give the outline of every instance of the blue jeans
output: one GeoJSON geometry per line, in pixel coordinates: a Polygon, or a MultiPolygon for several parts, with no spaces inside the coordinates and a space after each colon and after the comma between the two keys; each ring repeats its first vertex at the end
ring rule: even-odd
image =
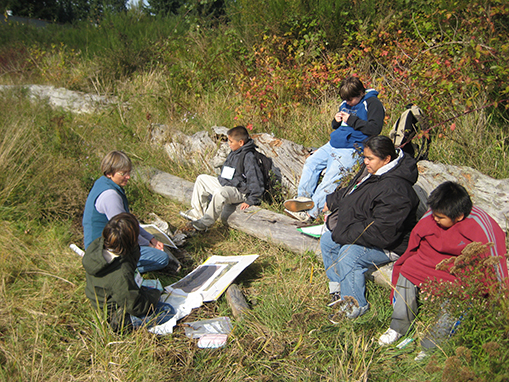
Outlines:
{"type": "Polygon", "coordinates": [[[131,322],[134,328],[138,328],[145,325],[149,328],[153,326],[160,325],[165,323],[175,316],[176,313],[174,308],[170,305],[159,301],[156,305],[155,310],[144,316],[138,317],[131,315],[131,322]]]}
{"type": "Polygon", "coordinates": [[[383,250],[375,248],[369,248],[355,244],[341,245],[333,241],[331,231],[326,231],[321,237],[320,241],[322,257],[327,275],[330,281],[329,286],[331,293],[336,292],[340,289],[342,299],[348,295],[356,299],[360,307],[365,307],[368,303],[365,297],[365,280],[364,273],[368,270],[368,266],[379,265],[389,262],[390,260],[383,250]]]}
{"type": "Polygon", "coordinates": [[[169,261],[169,257],[165,252],[149,246],[140,246],[140,251],[141,255],[137,265],[137,267],[140,273],[144,273],[158,270],[164,268],[168,265],[169,261]]]}
{"type": "Polygon", "coordinates": [[[333,148],[328,142],[307,158],[304,165],[298,188],[298,196],[310,197],[314,202],[314,208],[307,212],[313,217],[317,217],[324,207],[327,195],[335,191],[338,182],[354,165],[359,158],[353,156],[356,150],[351,148],[343,149],[333,148]],[[319,176],[325,168],[326,170],[321,183],[318,185],[319,176]]]}

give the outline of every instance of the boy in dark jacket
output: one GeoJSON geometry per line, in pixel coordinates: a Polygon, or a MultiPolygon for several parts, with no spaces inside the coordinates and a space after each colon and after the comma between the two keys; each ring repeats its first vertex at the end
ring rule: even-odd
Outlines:
{"type": "Polygon", "coordinates": [[[86,272],[86,286],[85,293],[94,308],[102,310],[106,306],[108,321],[114,332],[131,327],[130,315],[140,317],[153,312],[158,303],[161,294],[160,290],[144,287],[139,287],[135,281],[135,272],[140,255],[140,248],[138,244],[139,222],[131,213],[122,213],[113,217],[106,225],[101,236],[92,242],[88,247],[83,258],[82,262],[86,272]]]}
{"type": "Polygon", "coordinates": [[[188,230],[204,231],[211,226],[220,216],[226,204],[240,204],[240,209],[244,210],[253,205],[259,205],[264,191],[264,181],[262,172],[254,153],[256,147],[245,127],[237,126],[227,131],[228,141],[231,152],[227,157],[219,177],[202,174],[197,177],[193,190],[191,202],[192,209],[186,212],[181,212],[182,216],[192,221],[187,226],[188,230]]]}

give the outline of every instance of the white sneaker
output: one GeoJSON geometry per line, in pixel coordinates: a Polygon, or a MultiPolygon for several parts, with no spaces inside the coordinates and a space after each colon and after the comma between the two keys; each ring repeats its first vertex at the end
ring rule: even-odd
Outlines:
{"type": "Polygon", "coordinates": [[[284,212],[289,216],[300,221],[300,222],[308,224],[312,222],[314,220],[308,213],[304,211],[296,212],[291,211],[287,209],[285,209],[284,212]]]}
{"type": "Polygon", "coordinates": [[[378,342],[380,346],[386,346],[392,344],[398,340],[402,335],[390,328],[387,331],[380,336],[378,342]]]}
{"type": "Polygon", "coordinates": [[[420,351],[414,359],[414,361],[420,362],[421,361],[425,358],[426,358],[428,354],[424,351],[420,351]]]}
{"type": "Polygon", "coordinates": [[[307,197],[301,196],[300,196],[293,199],[286,200],[284,203],[284,208],[292,212],[297,212],[309,210],[313,208],[314,207],[314,203],[312,199],[307,197]]]}
{"type": "Polygon", "coordinates": [[[201,218],[197,212],[193,209],[190,209],[190,210],[183,212],[185,211],[180,211],[179,214],[186,219],[193,221],[199,220],[201,218]]]}

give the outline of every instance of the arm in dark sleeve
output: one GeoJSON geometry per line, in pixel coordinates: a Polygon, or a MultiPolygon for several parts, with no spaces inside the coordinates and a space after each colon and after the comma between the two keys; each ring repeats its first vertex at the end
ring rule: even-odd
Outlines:
{"type": "Polygon", "coordinates": [[[328,207],[329,211],[333,211],[337,209],[339,203],[345,193],[349,188],[350,187],[345,187],[340,189],[333,192],[332,194],[328,194],[326,197],[327,209],[328,207]]]}
{"type": "Polygon", "coordinates": [[[134,316],[142,316],[148,313],[149,311],[154,309],[158,302],[161,294],[160,290],[144,287],[139,288],[135,281],[133,272],[125,272],[115,285],[112,298],[120,307],[125,307],[126,312],[134,316]]]}
{"type": "Polygon", "coordinates": [[[253,153],[251,152],[247,152],[244,158],[244,171],[246,178],[247,187],[248,191],[246,195],[246,203],[251,206],[252,205],[257,205],[261,204],[261,198],[265,190],[264,187],[264,181],[262,172],[258,163],[253,153]]]}
{"type": "Polygon", "coordinates": [[[367,121],[361,119],[351,114],[347,121],[347,124],[352,127],[356,130],[360,130],[364,134],[369,136],[378,135],[381,133],[384,121],[385,115],[385,111],[383,105],[377,97],[372,97],[367,99],[367,104],[368,110],[367,121]]]}

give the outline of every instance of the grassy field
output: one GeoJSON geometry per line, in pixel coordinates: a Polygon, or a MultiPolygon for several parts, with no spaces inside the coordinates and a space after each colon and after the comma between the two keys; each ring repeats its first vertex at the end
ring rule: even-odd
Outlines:
{"type": "MultiPolygon", "coordinates": [[[[181,271],[182,276],[211,255],[259,254],[260,258],[237,279],[253,309],[242,320],[234,321],[234,330],[226,347],[218,350],[198,350],[195,341],[185,337],[181,323],[173,335],[158,337],[141,330],[133,334],[119,336],[111,332],[103,317],[93,312],[84,294],[85,279],[80,260],[68,247],[70,243],[82,244],[81,213],[88,190],[99,174],[99,162],[106,151],[114,148],[126,150],[136,165],[150,165],[191,180],[204,169],[183,167],[170,161],[160,148],[149,145],[145,116],[148,105],[132,102],[130,108],[113,107],[95,115],[76,115],[53,110],[42,102],[29,101],[21,91],[1,94],[0,109],[11,110],[1,121],[0,172],[4,186],[1,195],[2,233],[0,237],[0,292],[2,313],[0,317],[0,375],[4,380],[15,381],[107,380],[250,381],[324,381],[409,380],[416,381],[439,380],[451,367],[446,364],[456,345],[451,344],[425,362],[415,363],[413,358],[419,349],[415,341],[402,350],[380,348],[375,341],[388,325],[391,312],[387,289],[368,282],[368,297],[372,307],[368,314],[355,321],[346,320],[335,326],[327,320],[329,313],[326,277],[320,261],[311,253],[301,256],[233,230],[219,223],[208,233],[190,239],[185,247],[194,260],[181,271]]],[[[134,213],[143,220],[153,211],[175,228],[185,224],[177,212],[186,207],[151,193],[144,184],[132,180],[126,188],[134,213]]],[[[209,303],[192,313],[187,320],[233,315],[223,296],[216,303],[209,303]]],[[[181,276],[155,272],[145,277],[158,277],[167,286],[181,276]]],[[[487,374],[473,362],[464,364],[481,375],[487,374]]],[[[177,126],[189,134],[198,128],[181,123],[177,126]]],[[[507,326],[507,316],[501,317],[502,311],[496,319],[507,326]]],[[[499,339],[506,347],[507,339],[499,339]]]]}
{"type": "MultiPolygon", "coordinates": [[[[509,178],[506,88],[502,87],[507,71],[504,18],[509,8],[498,3],[483,20],[495,23],[485,34],[476,9],[466,8],[452,16],[440,7],[437,16],[429,3],[416,18],[381,15],[374,23],[373,8],[356,3],[351,6],[369,14],[370,20],[335,24],[352,38],[335,37],[336,51],[327,51],[322,42],[326,39],[313,19],[291,17],[274,25],[290,11],[283,1],[274,1],[273,12],[262,15],[272,22],[246,28],[256,22],[258,2],[239,1],[238,13],[248,21],[231,19],[239,30],[221,25],[209,30],[185,19],[150,19],[131,14],[126,18],[108,18],[99,26],[64,27],[53,26],[44,33],[27,27],[3,26],[0,32],[0,84],[47,84],[101,95],[116,96],[120,102],[92,114],[75,114],[50,108],[45,100],[33,100],[21,89],[0,92],[0,361],[0,379],[7,381],[254,381],[509,381],[509,306],[505,294],[469,307],[463,326],[450,341],[423,362],[414,362],[420,336],[434,316],[422,313],[410,336],[415,340],[403,349],[378,347],[377,340],[390,323],[389,290],[368,282],[369,313],[354,321],[344,320],[338,326],[329,323],[327,280],[320,260],[312,253],[300,256],[217,223],[208,233],[191,238],[185,248],[192,257],[178,276],[159,271],[145,276],[170,285],[212,255],[259,254],[259,258],[237,280],[253,310],[235,322],[227,347],[215,350],[198,349],[194,340],[187,339],[181,322],[173,335],[159,337],[142,330],[126,335],[113,334],[100,313],[93,312],[84,294],[85,279],[80,257],[70,250],[70,243],[83,244],[81,217],[88,191],[99,176],[100,161],[109,150],[123,149],[137,166],[152,166],[191,181],[208,169],[205,165],[185,166],[170,159],[162,147],[149,143],[150,124],[159,123],[188,134],[220,125],[253,124],[255,133],[268,132],[307,146],[319,146],[328,140],[330,121],[338,106],[337,79],[356,71],[367,85],[379,89],[388,115],[383,133],[387,133],[408,101],[415,101],[430,114],[432,142],[429,159],[451,164],[467,165],[496,178],[509,178]],[[427,42],[442,32],[440,43],[432,46],[427,42]],[[472,35],[485,43],[467,45],[472,35]],[[446,17],[448,23],[436,24],[434,16],[446,17]],[[412,20],[412,27],[402,28],[404,20],[412,20]]],[[[146,185],[134,179],[125,187],[132,211],[143,221],[153,211],[175,229],[186,224],[177,212],[187,207],[152,193],[146,185]]],[[[193,312],[185,321],[233,315],[224,297],[193,312]]],[[[281,212],[281,205],[265,206],[281,212]]],[[[328,15],[328,5],[323,3],[323,14],[328,15]]],[[[425,309],[433,313],[431,301],[425,309]]]]}

